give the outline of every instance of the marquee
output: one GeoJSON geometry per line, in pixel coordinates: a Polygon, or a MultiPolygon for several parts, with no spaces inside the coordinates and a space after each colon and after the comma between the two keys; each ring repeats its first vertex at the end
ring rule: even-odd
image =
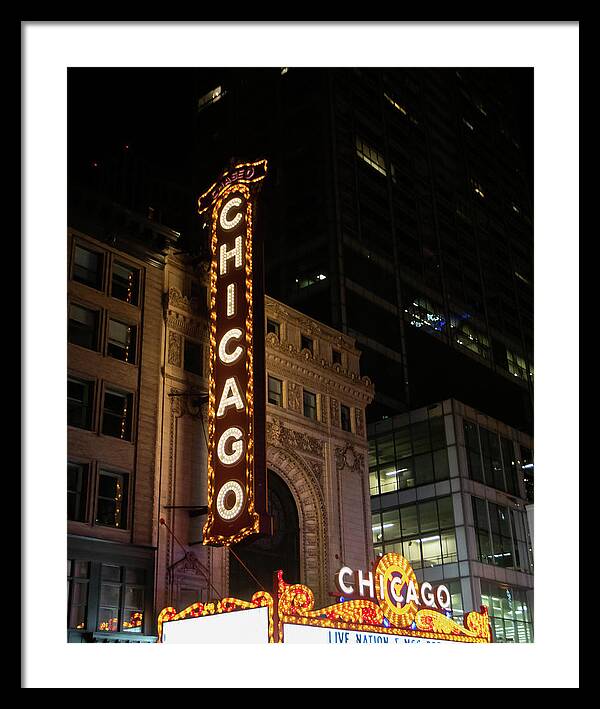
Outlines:
{"type": "MultiPolygon", "coordinates": [[[[252,637],[271,643],[309,643],[387,645],[451,642],[474,643],[492,643],[491,630],[486,607],[465,614],[463,624],[452,619],[450,611],[433,607],[424,602],[430,595],[422,592],[408,561],[399,554],[391,553],[382,557],[376,565],[374,576],[374,588],[383,589],[383,593],[376,593],[374,598],[354,598],[347,600],[342,597],[339,602],[315,610],[314,596],[310,588],[301,584],[287,584],[281,571],[277,572],[273,592],[259,591],[249,601],[227,598],[210,603],[196,603],[179,612],[173,607],[166,608],[159,614],[158,623],[159,642],[177,642],[170,629],[164,634],[165,625],[193,618],[203,619],[238,613],[240,633],[237,641],[248,642],[246,633],[242,636],[242,620],[244,612],[266,607],[262,631],[253,626],[252,637]],[[409,598],[410,585],[414,588],[417,597],[423,599],[421,603],[409,598]]],[[[196,627],[195,642],[215,642],[215,626],[203,633],[202,621],[196,627]]],[[[236,642],[236,633],[229,625],[229,642],[236,642]]]]}

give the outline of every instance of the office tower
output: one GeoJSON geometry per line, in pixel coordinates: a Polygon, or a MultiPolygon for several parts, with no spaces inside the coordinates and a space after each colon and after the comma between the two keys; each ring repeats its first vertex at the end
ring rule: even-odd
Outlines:
{"type": "Polygon", "coordinates": [[[267,293],[355,337],[362,352],[361,369],[376,382],[376,398],[368,413],[371,420],[453,396],[520,428],[531,431],[533,379],[533,259],[531,185],[527,142],[521,145],[520,130],[528,115],[521,88],[530,70],[473,69],[270,69],[211,70],[197,75],[196,162],[199,181],[215,173],[231,157],[268,157],[270,170],[263,197],[267,293]]]}

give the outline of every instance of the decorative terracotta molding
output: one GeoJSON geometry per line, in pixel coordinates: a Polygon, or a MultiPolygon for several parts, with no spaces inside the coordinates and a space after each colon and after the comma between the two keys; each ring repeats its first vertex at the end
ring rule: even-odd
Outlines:
{"type": "Polygon", "coordinates": [[[339,473],[346,468],[362,476],[365,471],[365,459],[363,454],[356,452],[352,444],[348,443],[343,447],[336,447],[335,452],[336,468],[339,473]]]}
{"type": "Polygon", "coordinates": [[[324,442],[321,440],[306,433],[287,428],[279,418],[273,417],[273,420],[267,420],[266,433],[267,443],[269,444],[286,447],[293,451],[298,450],[323,459],[324,454],[324,442]]]}
{"type": "Polygon", "coordinates": [[[180,367],[182,366],[182,339],[180,335],[170,330],[169,335],[168,358],[168,363],[175,366],[180,367]]]}

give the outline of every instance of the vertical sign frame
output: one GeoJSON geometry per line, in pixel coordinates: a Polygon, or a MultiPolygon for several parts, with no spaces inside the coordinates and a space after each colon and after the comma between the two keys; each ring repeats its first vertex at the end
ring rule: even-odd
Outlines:
{"type": "Polygon", "coordinates": [[[239,164],[224,173],[198,200],[198,214],[210,210],[210,359],[208,421],[208,517],[203,529],[203,544],[216,546],[230,546],[252,535],[270,533],[271,526],[267,510],[265,420],[264,279],[262,244],[254,230],[257,191],[267,172],[267,160],[239,164]]]}

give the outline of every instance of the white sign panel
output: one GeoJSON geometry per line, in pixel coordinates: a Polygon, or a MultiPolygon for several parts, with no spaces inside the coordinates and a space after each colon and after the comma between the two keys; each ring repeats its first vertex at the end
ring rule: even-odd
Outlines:
{"type": "Polygon", "coordinates": [[[374,632],[363,632],[347,630],[338,630],[334,629],[291,624],[283,624],[284,644],[323,644],[364,645],[387,644],[394,645],[443,643],[443,640],[385,634],[374,632]]]}
{"type": "Polygon", "coordinates": [[[163,624],[162,635],[162,643],[170,643],[205,644],[233,643],[239,644],[250,643],[268,643],[268,607],[236,611],[209,616],[170,621],[163,624]]]}

